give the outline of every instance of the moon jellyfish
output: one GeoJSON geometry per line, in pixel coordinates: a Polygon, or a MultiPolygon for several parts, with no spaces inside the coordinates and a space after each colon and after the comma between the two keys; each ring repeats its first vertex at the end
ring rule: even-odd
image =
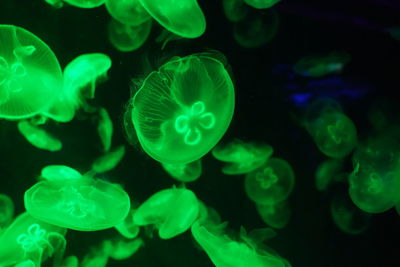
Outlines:
{"type": "Polygon", "coordinates": [[[277,229],[281,229],[285,227],[289,223],[291,215],[291,210],[289,204],[287,200],[285,200],[271,205],[267,205],[257,204],[257,210],[263,221],[269,226],[277,229]]]}
{"type": "Polygon", "coordinates": [[[201,159],[200,159],[190,163],[178,164],[180,163],[174,164],[162,164],[162,166],[167,173],[172,177],[177,180],[183,182],[191,182],[195,181],[201,176],[202,170],[202,166],[201,159]]]}
{"type": "Polygon", "coordinates": [[[224,134],[232,119],[234,107],[234,88],[230,76],[222,63],[214,58],[200,54],[196,54],[181,58],[175,58],[163,65],[160,69],[149,74],[138,91],[133,98],[132,121],[140,143],[145,151],[156,160],[163,163],[180,164],[196,161],[212,149],[224,134]]]}
{"type": "Polygon", "coordinates": [[[243,0],[245,3],[254,8],[258,9],[262,9],[269,8],[273,6],[281,0],[243,0]]]}
{"type": "Polygon", "coordinates": [[[122,222],[114,227],[124,238],[128,239],[132,239],[138,236],[140,230],[139,226],[134,224],[133,219],[133,215],[135,211],[136,210],[131,209],[126,217],[123,222],[122,222]]]}
{"type": "Polygon", "coordinates": [[[92,165],[92,170],[96,172],[97,173],[101,173],[109,171],[114,169],[120,162],[123,158],[125,154],[125,146],[121,145],[95,160],[92,165]]]}
{"type": "Polygon", "coordinates": [[[345,233],[353,235],[357,235],[362,233],[368,228],[371,218],[371,214],[365,212],[356,207],[348,196],[343,194],[336,194],[333,198],[331,202],[331,215],[336,226],[345,233]]]}
{"type": "Polygon", "coordinates": [[[10,224],[13,218],[14,214],[14,204],[12,200],[9,196],[0,193],[0,234],[1,236],[1,231],[2,229],[10,224]]]}
{"type": "Polygon", "coordinates": [[[270,158],[263,166],[247,174],[245,180],[245,190],[247,195],[250,199],[258,204],[271,205],[278,203],[286,199],[292,191],[295,183],[295,176],[292,168],[287,161],[277,158],[270,158]]]}
{"type": "Polygon", "coordinates": [[[109,13],[114,19],[123,24],[128,25],[137,26],[152,18],[150,16],[140,3],[140,0],[105,0],[105,5],[109,13]]]}
{"type": "Polygon", "coordinates": [[[223,167],[222,171],[224,174],[231,175],[238,175],[248,173],[258,168],[266,162],[273,152],[273,148],[266,144],[247,143],[240,140],[236,140],[226,145],[219,145],[215,147],[212,151],[212,155],[217,159],[224,162],[229,162],[223,167]]]}
{"type": "Polygon", "coordinates": [[[160,24],[169,31],[179,36],[186,38],[196,38],[200,36],[205,32],[206,26],[206,21],[202,11],[196,0],[139,0],[148,13],[160,24]]]}
{"type": "Polygon", "coordinates": [[[315,185],[317,189],[317,190],[322,191],[326,190],[331,183],[335,181],[335,176],[339,174],[343,167],[343,160],[341,159],[328,159],[321,163],[317,168],[315,175],[315,185]]]}
{"type": "Polygon", "coordinates": [[[113,124],[111,119],[107,110],[103,108],[99,108],[98,112],[99,116],[97,129],[103,148],[104,151],[107,152],[110,150],[111,146],[113,131],[113,124]]]}
{"type": "Polygon", "coordinates": [[[126,25],[114,20],[111,20],[108,27],[108,37],[110,42],[114,48],[122,52],[130,52],[138,49],[145,43],[149,36],[151,31],[152,25],[152,20],[148,20],[138,25],[126,25]]]}
{"type": "Polygon", "coordinates": [[[277,32],[279,25],[279,19],[278,15],[276,11],[271,9],[272,10],[267,10],[265,14],[261,15],[259,14],[249,15],[244,19],[234,24],[234,31],[233,35],[236,42],[241,46],[245,48],[255,48],[263,46],[272,40],[275,36],[277,32]]]}
{"type": "Polygon", "coordinates": [[[61,262],[66,246],[66,241],[64,237],[66,233],[65,229],[43,222],[33,218],[27,213],[23,213],[17,217],[9,227],[4,231],[0,237],[0,266],[13,266],[18,263],[29,260],[33,261],[35,266],[40,266],[42,262],[51,257],[52,256],[56,267],[61,262]]]}
{"type": "Polygon", "coordinates": [[[161,239],[170,239],[184,232],[191,227],[192,224],[199,215],[199,203],[197,198],[193,192],[184,188],[173,188],[162,190],[154,194],[138,207],[133,216],[133,220],[135,224],[140,226],[153,225],[159,230],[159,235],[161,239]]]}
{"type": "Polygon", "coordinates": [[[116,260],[125,260],[133,256],[144,244],[143,240],[139,238],[140,239],[130,240],[124,240],[120,238],[115,238],[117,239],[106,240],[104,243],[105,251],[111,259],[116,260]]]}
{"type": "Polygon", "coordinates": [[[62,149],[62,142],[51,135],[46,131],[36,126],[25,120],[18,121],[18,129],[19,131],[29,143],[36,147],[36,148],[53,152],[58,151],[62,149]]]}
{"type": "Polygon", "coordinates": [[[81,8],[95,8],[100,6],[104,4],[105,2],[105,0],[62,0],[65,2],[73,6],[81,8]]]}
{"type": "Polygon", "coordinates": [[[229,21],[234,22],[240,21],[241,20],[245,18],[248,12],[248,8],[246,4],[241,0],[223,0],[222,2],[225,15],[229,21]]]}
{"type": "Polygon", "coordinates": [[[56,57],[50,48],[41,40],[37,36],[22,28],[10,25],[0,25],[0,41],[1,45],[0,50],[0,118],[10,119],[11,120],[27,118],[38,114],[50,106],[57,97],[63,86],[63,80],[60,66],[56,57]]]}
{"type": "Polygon", "coordinates": [[[118,185],[114,184],[98,179],[93,178],[88,175],[84,175],[79,178],[76,177],[76,173],[71,172],[71,177],[63,173],[58,179],[53,176],[50,180],[43,176],[44,180],[39,182],[30,188],[25,192],[24,199],[25,208],[33,217],[58,226],[80,231],[96,231],[113,227],[122,222],[129,212],[130,206],[130,199],[126,192],[118,185]]]}

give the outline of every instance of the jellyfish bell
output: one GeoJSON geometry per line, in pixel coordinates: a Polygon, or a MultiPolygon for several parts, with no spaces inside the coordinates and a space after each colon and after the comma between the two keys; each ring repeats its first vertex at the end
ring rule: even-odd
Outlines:
{"type": "Polygon", "coordinates": [[[151,20],[151,17],[143,7],[139,0],[105,0],[105,5],[108,11],[113,18],[123,24],[128,25],[136,26],[141,24],[146,21],[151,20]]]}
{"type": "Polygon", "coordinates": [[[147,20],[142,23],[138,25],[129,25],[123,24],[115,20],[111,20],[108,26],[108,38],[110,42],[118,51],[125,52],[130,52],[138,49],[145,43],[148,38],[151,31],[152,25],[152,20],[147,20]]]}

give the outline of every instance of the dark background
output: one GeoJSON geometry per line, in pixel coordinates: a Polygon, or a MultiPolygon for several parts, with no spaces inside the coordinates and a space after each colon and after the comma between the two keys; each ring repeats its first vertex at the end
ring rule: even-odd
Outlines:
{"type": "MultiPolygon", "coordinates": [[[[110,17],[104,7],[88,10],[66,6],[58,11],[39,0],[1,0],[0,5],[0,23],[20,26],[34,33],[48,44],[56,54],[62,67],[75,57],[83,53],[100,52],[108,54],[114,62],[109,74],[109,80],[97,87],[95,100],[91,104],[106,107],[114,122],[113,146],[127,144],[127,154],[118,167],[100,177],[122,184],[134,202],[141,202],[157,191],[177,184],[163,171],[162,167],[138,148],[128,145],[123,128],[123,112],[131,93],[131,78],[141,78],[171,57],[215,49],[223,53],[231,66],[236,86],[236,107],[233,121],[223,140],[229,141],[236,137],[244,140],[265,142],[273,146],[275,156],[285,159],[292,165],[296,175],[296,186],[289,199],[293,215],[288,226],[267,243],[295,266],[313,267],[322,266],[400,266],[399,256],[400,218],[394,210],[373,216],[368,230],[359,236],[346,235],[335,226],[330,216],[329,204],[334,190],[346,191],[346,185],[339,185],[327,192],[318,192],[314,185],[314,173],[317,166],[325,158],[316,148],[308,134],[295,120],[298,110],[289,99],[289,92],[284,85],[288,83],[281,75],[273,75],[278,64],[290,66],[305,55],[335,51],[347,51],[353,58],[341,77],[367,88],[368,93],[356,99],[340,99],[346,113],[355,122],[361,139],[366,137],[371,128],[366,114],[377,99],[384,99],[385,106],[392,106],[389,116],[398,117],[398,106],[400,43],[384,32],[386,28],[399,25],[400,4],[388,0],[384,1],[299,1],[284,0],[276,8],[280,21],[277,35],[269,44],[257,49],[242,48],[234,41],[232,33],[233,24],[224,17],[220,1],[199,1],[207,20],[207,32],[199,39],[171,41],[163,51],[155,40],[162,29],[155,23],[151,34],[144,46],[135,52],[123,53],[116,51],[107,40],[107,27],[110,17]]],[[[8,194],[15,202],[17,214],[23,212],[23,193],[34,184],[42,166],[50,164],[66,164],[84,172],[90,169],[92,161],[101,154],[100,141],[96,133],[96,122],[87,115],[79,114],[78,118],[67,124],[51,123],[46,127],[63,141],[64,149],[55,153],[41,151],[28,144],[18,133],[15,122],[0,120],[0,193],[8,194]]],[[[229,228],[237,232],[242,225],[248,230],[265,227],[253,204],[245,195],[242,176],[225,176],[219,171],[222,165],[207,154],[203,161],[203,174],[199,180],[188,185],[205,204],[215,208],[224,220],[229,222],[229,228]]],[[[189,232],[170,240],[161,240],[156,236],[151,239],[141,232],[146,245],[129,260],[119,262],[110,260],[109,266],[213,266],[206,254],[197,248],[189,232]]],[[[103,240],[116,234],[113,229],[96,232],[83,232],[69,231],[67,235],[68,246],[66,255],[76,254],[80,259],[103,240]]],[[[304,80],[299,79],[292,81],[300,86],[304,80]]]]}

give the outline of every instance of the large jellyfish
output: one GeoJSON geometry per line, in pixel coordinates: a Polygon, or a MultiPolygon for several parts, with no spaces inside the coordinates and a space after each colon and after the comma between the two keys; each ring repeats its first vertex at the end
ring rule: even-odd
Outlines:
{"type": "Polygon", "coordinates": [[[58,60],[50,48],[41,40],[37,36],[22,28],[11,25],[0,25],[0,118],[11,119],[19,119],[31,117],[41,112],[49,107],[58,96],[63,86],[63,79],[61,69],[58,60]]]}
{"type": "Polygon", "coordinates": [[[201,176],[202,170],[202,164],[201,159],[195,161],[190,163],[178,164],[162,164],[162,166],[167,173],[172,177],[177,180],[183,182],[191,182],[195,181],[201,176]]]}
{"type": "Polygon", "coordinates": [[[286,199],[292,191],[295,183],[295,176],[292,168],[287,161],[277,158],[270,158],[266,163],[266,164],[255,170],[247,174],[245,180],[245,191],[249,198],[258,204],[271,205],[282,201],[286,199]]]}
{"type": "Polygon", "coordinates": [[[140,3],[140,0],[105,0],[105,5],[108,11],[113,18],[123,24],[128,25],[137,26],[152,18],[150,16],[140,3]]]}
{"type": "Polygon", "coordinates": [[[158,192],[153,195],[143,203],[139,207],[133,214],[133,220],[135,224],[141,226],[154,224],[159,231],[160,238],[165,239],[170,239],[188,230],[199,214],[199,203],[197,198],[193,192],[184,188],[174,188],[170,189],[165,189],[158,192]]]}
{"type": "Polygon", "coordinates": [[[233,116],[234,104],[234,88],[230,77],[224,65],[218,60],[207,55],[196,54],[182,58],[175,58],[164,65],[157,71],[151,72],[147,77],[133,99],[133,107],[131,111],[132,119],[139,141],[146,152],[155,159],[163,163],[179,164],[192,162],[200,158],[212,149],[224,134],[228,127],[233,116]]]}
{"type": "Polygon", "coordinates": [[[130,206],[130,199],[128,195],[120,186],[98,179],[92,178],[90,174],[82,175],[79,176],[77,171],[71,171],[72,168],[60,165],[52,168],[51,171],[41,172],[48,175],[40,177],[45,180],[39,182],[25,192],[24,198],[25,208],[33,217],[58,226],[81,231],[95,231],[110,228],[122,222],[129,212],[130,206]]]}
{"type": "Polygon", "coordinates": [[[202,35],[205,31],[206,27],[206,23],[204,15],[196,0],[139,0],[148,13],[159,23],[169,31],[179,36],[186,38],[196,38],[202,35]]]}
{"type": "Polygon", "coordinates": [[[149,36],[151,31],[152,25],[152,20],[148,20],[138,25],[129,25],[123,24],[115,20],[111,20],[108,26],[108,37],[110,42],[114,47],[116,49],[122,52],[130,52],[138,49],[145,43],[149,36]]]}

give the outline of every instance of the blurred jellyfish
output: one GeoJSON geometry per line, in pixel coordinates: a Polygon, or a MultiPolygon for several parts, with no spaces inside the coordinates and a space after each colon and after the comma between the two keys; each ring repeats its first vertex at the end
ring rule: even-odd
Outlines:
{"type": "Polygon", "coordinates": [[[104,243],[105,251],[111,259],[116,260],[125,260],[133,256],[144,244],[143,240],[139,238],[134,240],[125,240],[121,238],[114,238],[116,239],[112,239],[104,241],[104,243]]]}
{"type": "Polygon", "coordinates": [[[126,192],[118,185],[94,178],[88,175],[83,175],[78,178],[75,172],[71,172],[71,177],[67,173],[62,171],[60,177],[51,176],[41,177],[45,180],[39,182],[25,192],[24,199],[25,208],[33,217],[58,226],[80,231],[96,231],[113,227],[122,222],[129,212],[130,206],[130,199],[126,192]]]}
{"type": "Polygon", "coordinates": [[[242,1],[244,0],[224,0],[222,1],[223,5],[223,8],[225,15],[229,21],[234,22],[240,21],[246,17],[248,10],[247,5],[242,1]]]}
{"type": "Polygon", "coordinates": [[[115,20],[111,20],[108,26],[108,38],[113,47],[118,50],[122,52],[130,52],[138,49],[145,43],[149,36],[151,31],[152,25],[152,20],[148,20],[138,25],[129,25],[123,24],[115,20]]]}
{"type": "Polygon", "coordinates": [[[3,194],[0,193],[0,236],[2,228],[6,227],[10,224],[13,219],[14,213],[14,203],[11,198],[7,195],[3,194]]]}
{"type": "Polygon", "coordinates": [[[196,38],[202,35],[205,31],[206,27],[206,23],[204,15],[196,0],[139,0],[148,13],[160,24],[169,31],[179,36],[186,38],[196,38]]]}
{"type": "Polygon", "coordinates": [[[60,266],[63,267],[79,267],[79,261],[77,257],[75,256],[69,256],[65,258],[60,266]]]}
{"type": "Polygon", "coordinates": [[[36,36],[28,31],[19,27],[10,25],[0,25],[0,43],[2,44],[0,48],[0,118],[10,119],[11,120],[27,118],[38,114],[49,107],[55,101],[62,89],[63,85],[63,80],[60,66],[58,61],[52,50],[41,40],[36,36]]]}
{"type": "Polygon", "coordinates": [[[298,61],[293,67],[295,72],[300,75],[308,77],[321,77],[329,74],[336,73],[340,73],[346,64],[350,63],[351,57],[348,53],[344,52],[331,52],[330,54],[324,55],[307,56],[298,61]]]}
{"type": "Polygon", "coordinates": [[[255,48],[263,46],[272,40],[275,36],[277,32],[279,25],[279,19],[278,14],[274,9],[270,9],[266,11],[265,10],[265,14],[259,14],[249,15],[244,19],[234,24],[234,31],[233,35],[236,42],[241,46],[245,48],[255,48]]]}
{"type": "Polygon", "coordinates": [[[135,210],[131,209],[126,217],[123,222],[113,227],[125,238],[128,239],[132,239],[138,236],[140,229],[138,225],[134,224],[133,217],[135,210]]]}
{"type": "Polygon", "coordinates": [[[113,124],[111,119],[107,110],[103,108],[99,108],[98,112],[99,114],[99,119],[97,129],[102,145],[104,151],[107,152],[110,150],[112,141],[113,129],[113,124]]]}
{"type": "Polygon", "coordinates": [[[335,177],[335,176],[339,174],[343,167],[343,160],[341,159],[328,159],[319,164],[317,168],[315,175],[315,185],[317,189],[317,190],[322,191],[326,190],[330,184],[334,181],[335,177]]]}
{"type": "Polygon", "coordinates": [[[153,225],[158,229],[160,238],[165,239],[170,239],[184,232],[191,227],[192,224],[198,216],[199,212],[199,203],[196,196],[192,191],[182,188],[174,188],[170,189],[164,189],[154,194],[138,207],[133,216],[133,220],[135,224],[140,226],[153,225]]]}
{"type": "Polygon", "coordinates": [[[154,71],[149,74],[134,97],[132,103],[131,117],[140,143],[145,151],[156,160],[162,163],[181,164],[196,161],[212,149],[224,134],[232,119],[234,107],[234,88],[230,77],[223,63],[211,57],[200,54],[196,54],[182,58],[175,58],[162,66],[158,71],[154,71]]]}
{"type": "Polygon", "coordinates": [[[223,167],[222,171],[224,174],[231,175],[238,175],[248,173],[258,168],[266,162],[273,152],[273,148],[266,144],[247,143],[240,140],[235,140],[230,143],[226,145],[219,145],[215,147],[212,151],[212,155],[217,159],[224,162],[229,162],[223,167]]]}
{"type": "Polygon", "coordinates": [[[365,212],[356,207],[347,194],[336,194],[333,198],[331,202],[331,215],[335,224],[339,229],[348,234],[355,235],[361,234],[363,232],[368,228],[371,218],[371,214],[365,212]]]}
{"type": "Polygon", "coordinates": [[[104,4],[105,2],[105,0],[62,0],[65,2],[73,6],[81,8],[95,8],[100,6],[104,4]]]}
{"type": "Polygon", "coordinates": [[[62,257],[64,253],[66,245],[66,241],[64,237],[66,233],[65,229],[43,222],[33,218],[27,213],[23,213],[16,218],[10,226],[4,231],[0,237],[0,266],[8,266],[16,264],[23,261],[30,260],[34,262],[34,266],[40,266],[42,262],[48,258],[53,257],[55,266],[61,263],[62,257]]]}
{"type": "Polygon", "coordinates": [[[105,0],[105,5],[107,10],[114,19],[119,22],[126,25],[137,26],[152,18],[150,16],[140,3],[140,0],[105,0]]]}
{"type": "Polygon", "coordinates": [[[43,0],[47,3],[55,8],[59,8],[63,7],[64,3],[63,4],[63,0],[43,0]]]}
{"type": "Polygon", "coordinates": [[[245,3],[254,8],[259,9],[264,9],[269,8],[273,6],[281,0],[243,0],[245,3]]]}
{"type": "Polygon", "coordinates": [[[263,221],[269,226],[277,229],[281,229],[285,227],[289,223],[291,215],[291,210],[289,204],[287,200],[285,200],[271,205],[267,205],[257,204],[257,210],[263,221]]]}
{"type": "Polygon", "coordinates": [[[295,183],[295,176],[292,168],[287,161],[277,158],[270,158],[263,166],[247,174],[245,180],[245,190],[248,197],[257,204],[272,205],[280,202],[286,199],[292,191],[295,183]]]}
{"type": "Polygon", "coordinates": [[[91,247],[89,253],[86,254],[83,259],[79,266],[82,267],[106,267],[109,260],[109,256],[106,250],[107,249],[104,243],[101,244],[97,246],[91,247]]]}
{"type": "Polygon", "coordinates": [[[202,166],[201,159],[200,159],[190,163],[184,163],[182,164],[178,163],[176,164],[162,163],[162,166],[167,173],[172,177],[177,180],[183,182],[191,182],[195,181],[201,176],[202,170],[202,166]]]}
{"type": "Polygon", "coordinates": [[[62,149],[62,142],[58,139],[49,134],[47,131],[36,126],[25,120],[20,120],[18,123],[18,130],[30,144],[39,149],[45,150],[53,152],[58,151],[62,149]]]}
{"type": "Polygon", "coordinates": [[[104,155],[98,158],[93,162],[92,166],[92,170],[96,172],[97,173],[101,173],[109,171],[114,169],[120,162],[123,158],[125,154],[125,145],[121,145],[116,148],[112,150],[104,155]]]}

